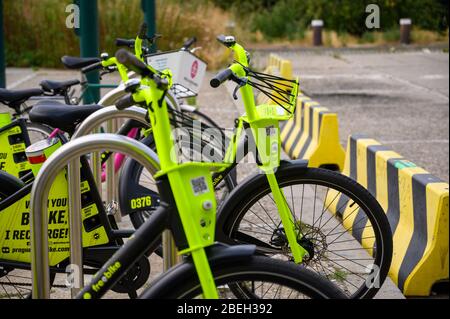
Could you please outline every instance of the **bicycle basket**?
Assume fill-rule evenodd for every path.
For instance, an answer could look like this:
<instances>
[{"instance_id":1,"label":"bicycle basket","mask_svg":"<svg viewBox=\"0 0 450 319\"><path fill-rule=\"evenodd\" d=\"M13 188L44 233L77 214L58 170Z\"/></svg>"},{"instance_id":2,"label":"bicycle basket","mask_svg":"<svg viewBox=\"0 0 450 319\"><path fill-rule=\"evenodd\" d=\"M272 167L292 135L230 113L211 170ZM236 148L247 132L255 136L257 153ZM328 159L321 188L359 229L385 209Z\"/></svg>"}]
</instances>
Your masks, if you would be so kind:
<instances>
[{"instance_id":1,"label":"bicycle basket","mask_svg":"<svg viewBox=\"0 0 450 319\"><path fill-rule=\"evenodd\" d=\"M206 70L207 64L195 55L188 51L170 51L152 55L147 57L147 63L160 72L165 69L171 69L173 76L173 83L172 90L177 98L184 98L196 96L200 89Z\"/></svg>"},{"instance_id":2,"label":"bicycle basket","mask_svg":"<svg viewBox=\"0 0 450 319\"><path fill-rule=\"evenodd\" d=\"M245 69L249 78L248 84L258 90L272 101L276 105L281 107L287 115L292 115L295 111L299 89L299 82L298 78L294 79L288 79L273 75L257 72L245 67Z\"/></svg>"}]
</instances>

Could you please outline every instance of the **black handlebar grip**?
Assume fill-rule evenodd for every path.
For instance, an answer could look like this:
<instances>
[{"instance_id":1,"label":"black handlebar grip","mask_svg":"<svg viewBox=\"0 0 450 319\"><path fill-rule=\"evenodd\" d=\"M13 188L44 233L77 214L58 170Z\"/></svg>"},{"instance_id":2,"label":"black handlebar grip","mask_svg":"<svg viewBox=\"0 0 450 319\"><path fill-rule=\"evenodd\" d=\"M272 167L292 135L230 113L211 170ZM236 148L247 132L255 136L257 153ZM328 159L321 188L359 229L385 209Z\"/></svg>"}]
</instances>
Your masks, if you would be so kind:
<instances>
[{"instance_id":1,"label":"black handlebar grip","mask_svg":"<svg viewBox=\"0 0 450 319\"><path fill-rule=\"evenodd\" d=\"M134 48L135 43L135 39L127 39L117 38L116 41L116 46L119 47L123 47Z\"/></svg>"},{"instance_id":2,"label":"black handlebar grip","mask_svg":"<svg viewBox=\"0 0 450 319\"><path fill-rule=\"evenodd\" d=\"M118 62L124 65L129 69L144 77L147 76L151 75L152 73L145 64L134 55L125 49L119 49L116 53L116 58Z\"/></svg>"},{"instance_id":3,"label":"black handlebar grip","mask_svg":"<svg viewBox=\"0 0 450 319\"><path fill-rule=\"evenodd\" d=\"M116 108L119 110L123 110L129 107L136 105L136 103L133 98L132 94L130 93L121 98L120 100L116 102Z\"/></svg>"},{"instance_id":4,"label":"black handlebar grip","mask_svg":"<svg viewBox=\"0 0 450 319\"><path fill-rule=\"evenodd\" d=\"M144 39L148 36L147 35L148 26L146 22L145 22L141 24L140 29L138 35L138 36L140 39Z\"/></svg>"},{"instance_id":5,"label":"black handlebar grip","mask_svg":"<svg viewBox=\"0 0 450 319\"><path fill-rule=\"evenodd\" d=\"M218 37L217 35L217 40L222 44L227 47L230 47L237 43L234 37L235 36L230 36L220 35Z\"/></svg>"},{"instance_id":6,"label":"black handlebar grip","mask_svg":"<svg viewBox=\"0 0 450 319\"><path fill-rule=\"evenodd\" d=\"M190 46L192 46L197 40L197 38L195 37L193 37L189 39L184 43L183 48L183 49L188 50Z\"/></svg>"},{"instance_id":7,"label":"black handlebar grip","mask_svg":"<svg viewBox=\"0 0 450 319\"><path fill-rule=\"evenodd\" d=\"M219 87L222 83L228 80L232 77L233 73L231 69L227 68L219 73L214 77L211 79L210 84L211 87L215 88Z\"/></svg>"},{"instance_id":8,"label":"black handlebar grip","mask_svg":"<svg viewBox=\"0 0 450 319\"><path fill-rule=\"evenodd\" d=\"M99 69L103 68L102 62L98 62L96 63L95 63L81 69L82 74L83 73L86 73Z\"/></svg>"}]
</instances>

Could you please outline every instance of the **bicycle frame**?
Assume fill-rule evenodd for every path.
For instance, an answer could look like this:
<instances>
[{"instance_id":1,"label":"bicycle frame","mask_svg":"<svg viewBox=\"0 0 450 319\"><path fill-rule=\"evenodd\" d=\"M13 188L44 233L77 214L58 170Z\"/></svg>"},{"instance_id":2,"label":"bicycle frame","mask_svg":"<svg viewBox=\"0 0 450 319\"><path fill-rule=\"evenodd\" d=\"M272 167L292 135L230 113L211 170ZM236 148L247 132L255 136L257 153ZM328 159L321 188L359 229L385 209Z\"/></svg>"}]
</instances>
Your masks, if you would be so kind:
<instances>
[{"instance_id":1,"label":"bicycle frame","mask_svg":"<svg viewBox=\"0 0 450 319\"><path fill-rule=\"evenodd\" d=\"M280 164L281 143L279 133L279 122L288 119L293 115L280 110L274 105L262 105L256 106L251 86L247 84L240 89L243 98L246 114L245 116L240 117L234 135L231 139L232 143L228 146L224 161L226 164L223 168L213 175L213 185L217 186L230 171L237 165L236 160L238 149L238 142L245 128L249 127L256 145L257 151L256 157L260 160L258 164L261 169L265 172L287 237L290 245L294 261L300 264L307 252L302 246L298 244L298 236L296 233L294 223L290 209L283 194L278 185L275 175L275 170ZM247 77L244 68L248 66L247 56L243 47L238 44L234 44L231 48L235 54L235 59L238 63L233 64L230 68L235 74L241 78ZM298 89L298 79L292 93L295 97L293 104L295 105ZM247 151L246 144L248 140L239 146L244 146L244 151Z\"/></svg>"},{"instance_id":2,"label":"bicycle frame","mask_svg":"<svg viewBox=\"0 0 450 319\"><path fill-rule=\"evenodd\" d=\"M232 163L236 162L237 147L237 143L245 125L249 126L255 141L260 161L258 164L259 168L266 174L280 216L292 253L295 263L301 263L303 258L308 252L298 244L297 237L291 212L286 200L276 180L275 171L280 164L281 143L279 129L279 122L290 118L293 115L279 109L276 105L260 105L256 106L255 100L251 86L246 83L240 89L246 114L239 118L235 134L231 139L232 143L228 147L225 157L225 162ZM229 47L234 51L234 57L237 62L229 67L237 77L248 79L246 72L244 67L248 67L248 61L245 49L240 45L235 43ZM295 106L298 89L298 79L292 93L295 98L293 103ZM214 180L220 181L220 179L215 178Z\"/></svg>"},{"instance_id":3,"label":"bicycle frame","mask_svg":"<svg viewBox=\"0 0 450 319\"><path fill-rule=\"evenodd\" d=\"M226 164L192 162L179 164L173 151L174 145L168 108L165 98L168 89L160 89L153 79L143 78L141 82L141 88L132 95L135 102L147 105L152 130L160 161L161 171L154 176L157 181L167 179L180 220L186 241L186 245L179 245L180 254L191 254L205 298L219 298L205 251L205 248L214 244L216 201L210 170L224 168ZM100 288L94 283L102 277L101 273L82 292L84 298L88 298ZM156 217L151 217L146 224L150 228ZM162 77L171 78L170 71L164 72ZM113 264L110 260L102 269L107 269ZM143 233L142 229L135 234L137 238ZM179 185L190 185L180 189ZM180 229L173 234L179 236ZM158 210L164 210L163 203ZM157 236L153 241L159 240ZM130 245L137 241L133 240Z\"/></svg>"}]
</instances>

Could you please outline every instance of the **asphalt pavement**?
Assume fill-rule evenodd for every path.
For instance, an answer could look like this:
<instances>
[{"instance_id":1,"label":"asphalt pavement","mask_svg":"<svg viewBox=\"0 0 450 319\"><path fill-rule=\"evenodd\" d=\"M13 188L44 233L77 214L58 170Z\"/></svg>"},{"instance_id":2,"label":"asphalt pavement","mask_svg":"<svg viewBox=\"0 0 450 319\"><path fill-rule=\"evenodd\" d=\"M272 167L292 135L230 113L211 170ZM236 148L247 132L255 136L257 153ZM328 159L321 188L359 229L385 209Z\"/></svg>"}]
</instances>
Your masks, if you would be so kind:
<instances>
[{"instance_id":1,"label":"asphalt pavement","mask_svg":"<svg viewBox=\"0 0 450 319\"><path fill-rule=\"evenodd\" d=\"M342 144L346 146L348 134L364 134L389 146L396 152L445 181L449 182L449 54L440 50L431 50L425 49L395 53L387 51L381 52L354 50L313 50L281 51L276 54L292 61L294 74L300 77L301 88L313 99L338 114L339 120L340 137ZM267 62L267 52L256 52L256 63L261 69Z\"/></svg>"}]
</instances>

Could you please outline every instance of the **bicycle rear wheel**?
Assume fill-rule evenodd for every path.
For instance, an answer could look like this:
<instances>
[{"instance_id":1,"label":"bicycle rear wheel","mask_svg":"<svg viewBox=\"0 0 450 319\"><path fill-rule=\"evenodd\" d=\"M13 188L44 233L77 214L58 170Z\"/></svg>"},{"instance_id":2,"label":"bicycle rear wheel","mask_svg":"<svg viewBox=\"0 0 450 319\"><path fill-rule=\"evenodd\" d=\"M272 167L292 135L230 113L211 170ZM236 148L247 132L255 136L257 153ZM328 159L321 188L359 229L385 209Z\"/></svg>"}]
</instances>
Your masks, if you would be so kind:
<instances>
[{"instance_id":1,"label":"bicycle rear wheel","mask_svg":"<svg viewBox=\"0 0 450 319\"><path fill-rule=\"evenodd\" d=\"M49 137L53 130L49 127L45 125L37 123L35 123L27 121L26 124L27 131L30 139L30 144L32 144L47 138Z\"/></svg>"},{"instance_id":2,"label":"bicycle rear wheel","mask_svg":"<svg viewBox=\"0 0 450 319\"><path fill-rule=\"evenodd\" d=\"M236 298L243 299L346 299L345 294L334 284L317 274L306 269L287 262L261 256L251 256L237 262L226 262L210 266L219 292L219 298L224 299ZM173 268L156 280L139 298L144 299L193 299L201 296L202 292L194 264L185 262Z\"/></svg>"}]
</instances>

